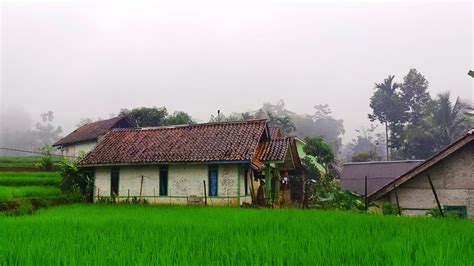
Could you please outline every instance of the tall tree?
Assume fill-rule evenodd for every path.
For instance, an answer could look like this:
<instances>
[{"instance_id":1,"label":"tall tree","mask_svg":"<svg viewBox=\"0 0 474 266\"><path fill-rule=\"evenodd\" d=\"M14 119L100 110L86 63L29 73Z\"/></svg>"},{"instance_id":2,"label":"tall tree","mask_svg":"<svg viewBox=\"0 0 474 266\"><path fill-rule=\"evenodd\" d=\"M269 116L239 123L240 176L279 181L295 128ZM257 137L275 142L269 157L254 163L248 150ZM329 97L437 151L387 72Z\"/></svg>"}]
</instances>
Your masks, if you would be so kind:
<instances>
[{"instance_id":1,"label":"tall tree","mask_svg":"<svg viewBox=\"0 0 474 266\"><path fill-rule=\"evenodd\" d=\"M386 147L387 161L390 158L389 147L394 144L391 138L397 136L401 130L400 126L404 121L404 117L405 107L403 106L399 83L394 82L394 76L390 75L381 83L375 83L375 90L373 95L370 99L370 106L373 112L367 116L372 122L376 120L385 125L386 143ZM391 131L389 139L389 127Z\"/></svg>"},{"instance_id":2,"label":"tall tree","mask_svg":"<svg viewBox=\"0 0 474 266\"><path fill-rule=\"evenodd\" d=\"M405 106L404 122L417 126L421 125L425 116L426 116L427 107L431 100L431 98L428 92L428 87L429 83L424 76L415 69L410 69L407 75L402 79L404 80L401 86L401 98L402 102Z\"/></svg>"}]
</instances>

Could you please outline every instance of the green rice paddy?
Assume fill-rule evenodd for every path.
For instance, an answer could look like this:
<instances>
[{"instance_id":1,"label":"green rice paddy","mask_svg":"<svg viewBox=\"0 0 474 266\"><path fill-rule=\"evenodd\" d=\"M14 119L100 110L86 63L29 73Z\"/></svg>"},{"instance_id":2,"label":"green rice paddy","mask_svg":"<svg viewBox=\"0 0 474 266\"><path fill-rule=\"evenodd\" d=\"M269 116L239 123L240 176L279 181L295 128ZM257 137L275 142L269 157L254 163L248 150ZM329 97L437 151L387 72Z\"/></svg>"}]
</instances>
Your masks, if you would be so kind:
<instances>
[{"instance_id":1,"label":"green rice paddy","mask_svg":"<svg viewBox=\"0 0 474 266\"><path fill-rule=\"evenodd\" d=\"M59 186L61 179L60 174L56 172L0 172L0 186L29 186L33 185L40 186Z\"/></svg>"},{"instance_id":2,"label":"green rice paddy","mask_svg":"<svg viewBox=\"0 0 474 266\"><path fill-rule=\"evenodd\" d=\"M42 161L42 156L0 156L0 171L15 171L19 170L26 171L34 171L38 169L38 164ZM54 155L52 158L55 165L58 165L62 158Z\"/></svg>"},{"instance_id":3,"label":"green rice paddy","mask_svg":"<svg viewBox=\"0 0 474 266\"><path fill-rule=\"evenodd\" d=\"M71 205L41 210L30 216L10 217L0 217L0 265L168 265L172 264L215 265L228 264L233 265L414 265L474 265L474 223L470 220L456 220L425 218L393 217L344 212L289 209L255 209L120 205Z\"/></svg>"},{"instance_id":4,"label":"green rice paddy","mask_svg":"<svg viewBox=\"0 0 474 266\"><path fill-rule=\"evenodd\" d=\"M20 198L41 197L47 198L60 195L59 185L61 180L59 173L55 172L0 172L0 201L7 200L12 200Z\"/></svg>"}]
</instances>

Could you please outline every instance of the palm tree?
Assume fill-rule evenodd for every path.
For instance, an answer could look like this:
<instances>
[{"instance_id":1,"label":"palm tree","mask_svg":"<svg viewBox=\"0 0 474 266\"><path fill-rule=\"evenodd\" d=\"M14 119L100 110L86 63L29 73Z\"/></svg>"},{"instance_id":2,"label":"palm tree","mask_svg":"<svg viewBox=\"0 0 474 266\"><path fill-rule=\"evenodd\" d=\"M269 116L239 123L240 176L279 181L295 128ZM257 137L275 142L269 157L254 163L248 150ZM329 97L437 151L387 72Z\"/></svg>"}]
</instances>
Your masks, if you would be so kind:
<instances>
[{"instance_id":1,"label":"palm tree","mask_svg":"<svg viewBox=\"0 0 474 266\"><path fill-rule=\"evenodd\" d=\"M291 118L292 117L287 116L279 117L275 115L270 112L266 112L267 116L268 116L269 122L271 125L275 125L281 127L282 130L284 135L288 135L288 134L293 132L296 131L296 127L294 123Z\"/></svg>"},{"instance_id":2,"label":"palm tree","mask_svg":"<svg viewBox=\"0 0 474 266\"><path fill-rule=\"evenodd\" d=\"M450 92L438 94L432 105L431 115L429 117L428 122L430 126L432 136L436 139L436 148L439 149L448 145L465 132L469 128L468 121L464 115L464 110L467 105L460 101L459 96L453 105L450 99Z\"/></svg>"},{"instance_id":3,"label":"palm tree","mask_svg":"<svg viewBox=\"0 0 474 266\"><path fill-rule=\"evenodd\" d=\"M393 81L395 77L394 75L390 75L381 83L375 83L375 88L376 90L370 100L370 106L373 110L373 113L368 115L369 119L372 121L378 120L385 125L386 145L386 152L387 160L389 160L389 144L388 131L389 123L401 118L399 103L400 96L398 90L401 85Z\"/></svg>"}]
</instances>

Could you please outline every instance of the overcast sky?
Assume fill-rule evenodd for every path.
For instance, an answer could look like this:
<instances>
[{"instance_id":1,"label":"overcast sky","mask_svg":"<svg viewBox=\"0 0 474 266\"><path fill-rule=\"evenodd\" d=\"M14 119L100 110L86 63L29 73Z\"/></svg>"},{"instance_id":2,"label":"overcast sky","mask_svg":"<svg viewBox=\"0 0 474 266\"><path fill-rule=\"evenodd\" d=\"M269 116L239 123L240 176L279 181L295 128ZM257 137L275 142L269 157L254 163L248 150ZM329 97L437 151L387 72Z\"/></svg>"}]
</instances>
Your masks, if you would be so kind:
<instances>
[{"instance_id":1,"label":"overcast sky","mask_svg":"<svg viewBox=\"0 0 474 266\"><path fill-rule=\"evenodd\" d=\"M1 7L1 98L2 110L23 110L36 119L39 113L49 110L55 111L57 123L68 133L82 117L105 118L121 109L142 106L166 106L170 111L183 110L191 114L199 121L205 121L219 109L224 113L239 112L257 109L264 102L285 101L288 109L301 113L312 113L314 104L330 104L334 117L343 119L346 132L345 141L353 137L355 128L368 125L369 101L375 82L380 82L390 74L395 74L398 81L412 68L416 68L429 80L431 95L451 89L453 95L472 100L474 96L473 81L467 75L468 70L473 68L473 7L471 2L445 3L349 3L273 2L265 1L233 3L164 1L140 3L130 2L117 4L113 2L89 3L72 2L54 3L22 3L5 2Z\"/></svg>"}]
</instances>

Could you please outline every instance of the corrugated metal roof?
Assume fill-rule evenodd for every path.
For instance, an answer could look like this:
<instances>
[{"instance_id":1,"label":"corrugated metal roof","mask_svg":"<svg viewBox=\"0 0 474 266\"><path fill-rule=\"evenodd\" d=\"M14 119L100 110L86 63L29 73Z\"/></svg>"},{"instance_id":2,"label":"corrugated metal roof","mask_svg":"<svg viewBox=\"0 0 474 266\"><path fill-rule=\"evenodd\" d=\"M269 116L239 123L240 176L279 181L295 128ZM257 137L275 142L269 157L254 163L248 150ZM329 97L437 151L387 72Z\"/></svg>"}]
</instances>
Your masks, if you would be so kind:
<instances>
[{"instance_id":1,"label":"corrugated metal roof","mask_svg":"<svg viewBox=\"0 0 474 266\"><path fill-rule=\"evenodd\" d=\"M373 162L351 163L344 164L340 182L342 188L356 193L360 195L365 195L365 176L367 176L367 190L369 195L378 190L398 177L423 162L422 160L407 160L405 161L391 161Z\"/></svg>"}]
</instances>

